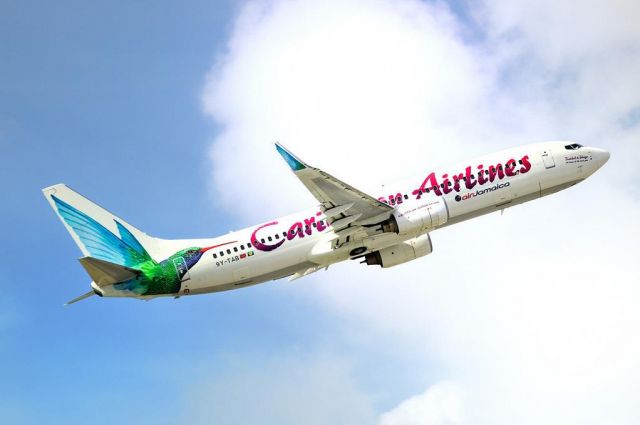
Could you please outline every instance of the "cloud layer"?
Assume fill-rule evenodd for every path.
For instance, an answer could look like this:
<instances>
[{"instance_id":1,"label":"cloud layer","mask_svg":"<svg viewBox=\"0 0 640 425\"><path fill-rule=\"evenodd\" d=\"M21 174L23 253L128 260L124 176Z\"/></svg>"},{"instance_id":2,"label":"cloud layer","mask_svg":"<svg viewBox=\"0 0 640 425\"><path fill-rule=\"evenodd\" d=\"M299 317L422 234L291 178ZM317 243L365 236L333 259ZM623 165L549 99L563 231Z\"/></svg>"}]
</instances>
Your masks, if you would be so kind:
<instances>
[{"instance_id":1,"label":"cloud layer","mask_svg":"<svg viewBox=\"0 0 640 425\"><path fill-rule=\"evenodd\" d=\"M256 356L252 359L237 356L224 367L229 371L212 379L205 375L201 384L193 386L188 396L189 403L188 416L179 423L204 424L216 423L233 424L333 424L342 425L369 424L375 421L369 398L361 392L352 375L351 365L343 358L325 354L296 352L280 353L278 357Z\"/></svg>"},{"instance_id":2,"label":"cloud layer","mask_svg":"<svg viewBox=\"0 0 640 425\"><path fill-rule=\"evenodd\" d=\"M209 74L203 97L206 112L224 129L211 146L212 194L246 225L311 205L314 201L274 153L272 142L279 140L309 162L375 195L383 182L427 171L430 165L467 158L499 148L546 139L571 139L612 150L612 160L589 180L565 192L526 205L434 232L435 253L429 257L387 271L347 263L315 278L308 295L320 299L348 329L367 340L361 350L391 351L408 362L425 389L424 394L404 394L380 418L380 424L439 423L637 423L640 388L639 292L633 266L637 256L639 195L634 163L640 151L640 27L633 18L640 15L636 1L586 1L579 8L555 2L484 2L454 14L445 4L413 1L249 1L240 11L225 54L221 56Z\"/></svg>"}]
</instances>

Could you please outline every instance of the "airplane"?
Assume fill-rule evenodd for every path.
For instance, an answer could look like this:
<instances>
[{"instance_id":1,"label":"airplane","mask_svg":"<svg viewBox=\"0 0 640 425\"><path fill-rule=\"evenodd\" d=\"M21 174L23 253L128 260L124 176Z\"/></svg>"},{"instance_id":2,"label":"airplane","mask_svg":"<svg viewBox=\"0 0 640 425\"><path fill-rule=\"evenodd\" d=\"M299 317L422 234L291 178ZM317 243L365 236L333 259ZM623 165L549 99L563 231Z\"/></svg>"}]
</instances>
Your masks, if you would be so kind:
<instances>
[{"instance_id":1,"label":"airplane","mask_svg":"<svg viewBox=\"0 0 640 425\"><path fill-rule=\"evenodd\" d=\"M303 161L277 142L275 148L302 183L318 201L318 205L305 211L266 221L257 225L210 239L167 240L149 236L61 183L43 189L43 193L82 252L81 264L92 279L91 290L67 303L71 304L94 295L102 297L128 297L145 300L163 296L180 297L235 289L286 277L295 280L349 259L388 269L432 253L431 231L483 215L498 211L560 191L584 180L605 164L611 155L605 150L563 140L526 145L501 151L428 172L424 175L384 186L386 193L372 196Z\"/></svg>"}]
</instances>

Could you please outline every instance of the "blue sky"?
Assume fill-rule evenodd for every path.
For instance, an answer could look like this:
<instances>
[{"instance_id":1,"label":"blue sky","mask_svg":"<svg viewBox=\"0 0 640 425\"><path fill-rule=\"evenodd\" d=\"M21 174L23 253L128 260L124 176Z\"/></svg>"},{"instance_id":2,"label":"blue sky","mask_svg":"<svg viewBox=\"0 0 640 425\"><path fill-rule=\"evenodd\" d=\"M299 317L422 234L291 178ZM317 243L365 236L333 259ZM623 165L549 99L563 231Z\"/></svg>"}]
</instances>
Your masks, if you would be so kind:
<instances>
[{"instance_id":1,"label":"blue sky","mask_svg":"<svg viewBox=\"0 0 640 425\"><path fill-rule=\"evenodd\" d=\"M640 134L637 91L640 59L632 1L616 7L594 0L582 12L555 2L486 1L475 4L406 1L264 1L245 2L129 2L113 3L4 1L0 7L0 148L3 207L0 251L6 268L0 280L0 422L16 424L157 423L371 423L390 424L607 422L612 411L618 423L636 423L640 318L635 307L640 299L633 264L637 249L638 179L634 172ZM611 149L612 161L590 180L560 195L434 233L435 252L427 258L385 272L348 264L291 284L282 281L219 294L148 302L93 298L66 308L62 303L86 291L89 279L76 260L81 254L41 194L41 187L63 182L152 235L167 238L209 237L309 206L311 199L272 147L278 139L307 161L369 191L386 179L424 172L424 164L459 159L510 145L552 138L566 138ZM612 205L616 205L617 226L608 225ZM549 245L547 235L573 235ZM541 281L539 269L554 277Z\"/></svg>"},{"instance_id":2,"label":"blue sky","mask_svg":"<svg viewBox=\"0 0 640 425\"><path fill-rule=\"evenodd\" d=\"M75 260L80 254L41 195L40 188L62 181L153 234L165 237L214 236L239 225L233 214L221 212L207 194L207 171L203 153L216 129L201 113L200 95L205 75L230 30L233 8L229 2L190 2L186 4L143 2L95 5L84 2L4 2L0 16L0 81L0 149L4 162L0 171L4 184L2 254L8 267L1 279L0 416L5 424L116 422L173 423L182 413L184 392L205 373L218 373L240 352L244 362L259 362L275 346L307 346L324 333L324 326L313 305L288 299L267 285L250 290L179 301L104 303L90 302L63 309L62 303L87 289L88 278Z\"/></svg>"},{"instance_id":3,"label":"blue sky","mask_svg":"<svg viewBox=\"0 0 640 425\"><path fill-rule=\"evenodd\" d=\"M275 289L275 282L242 291L179 300L100 302L92 300L64 308L62 303L86 291L89 279L76 261L80 253L40 193L41 188L62 181L153 235L169 238L214 236L249 223L242 217L218 207L208 192L210 171L206 151L218 129L202 112L201 95L206 73L222 51L232 26L235 5L228 2L191 2L184 4L145 2L93 5L83 2L44 3L4 2L0 19L0 55L3 59L0 75L0 149L5 160L0 172L4 182L2 220L5 224L0 248L8 269L1 279L0 419L15 424L100 422L179 423L189 411L192 388L206 378L224 377L230 368L249 371L258 370L283 355L306 360L319 345L334 346L341 337L332 317L311 299ZM385 385L382 376L370 378L366 372L375 356L390 362L388 353L373 354L360 365L361 378L375 388ZM403 381L402 367L397 365L397 380ZM274 162L286 169L274 152Z\"/></svg>"}]
</instances>

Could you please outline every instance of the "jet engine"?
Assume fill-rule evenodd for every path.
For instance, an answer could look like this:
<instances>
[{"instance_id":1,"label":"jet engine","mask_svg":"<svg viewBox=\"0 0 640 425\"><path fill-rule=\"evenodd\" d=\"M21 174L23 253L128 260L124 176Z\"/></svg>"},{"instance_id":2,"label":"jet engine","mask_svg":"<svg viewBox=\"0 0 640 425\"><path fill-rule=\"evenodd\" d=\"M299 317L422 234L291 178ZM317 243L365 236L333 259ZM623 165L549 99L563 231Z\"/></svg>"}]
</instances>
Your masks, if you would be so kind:
<instances>
[{"instance_id":1,"label":"jet engine","mask_svg":"<svg viewBox=\"0 0 640 425\"><path fill-rule=\"evenodd\" d=\"M432 245L429 233L416 237L395 245L370 253L365 256L365 261L367 265L379 265L384 268L392 267L432 253Z\"/></svg>"},{"instance_id":2,"label":"jet engine","mask_svg":"<svg viewBox=\"0 0 640 425\"><path fill-rule=\"evenodd\" d=\"M382 232L390 232L403 235L407 235L419 233L432 230L446 223L448 219L448 210L445 202L442 197L430 197L424 199L423 203L416 206L415 204L408 204L397 207L390 218L381 223Z\"/></svg>"}]
</instances>

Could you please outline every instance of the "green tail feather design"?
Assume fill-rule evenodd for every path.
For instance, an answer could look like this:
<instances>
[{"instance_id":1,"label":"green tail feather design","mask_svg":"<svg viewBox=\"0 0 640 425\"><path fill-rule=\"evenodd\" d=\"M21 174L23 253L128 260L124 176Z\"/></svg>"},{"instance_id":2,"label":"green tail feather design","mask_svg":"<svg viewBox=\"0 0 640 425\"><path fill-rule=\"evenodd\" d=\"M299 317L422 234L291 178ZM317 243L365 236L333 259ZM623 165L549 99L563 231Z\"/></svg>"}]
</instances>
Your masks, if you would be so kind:
<instances>
[{"instance_id":1,"label":"green tail feather design","mask_svg":"<svg viewBox=\"0 0 640 425\"><path fill-rule=\"evenodd\" d=\"M179 293L183 276L200 260L205 251L215 247L202 248L196 247L187 248L177 252L159 263L152 258L142 245L128 229L118 221L114 220L119 233L119 237L94 219L57 197L52 195L59 214L78 237L92 257L118 264L141 271L140 275L133 279L112 285L115 289L130 292L137 295L149 295L172 294Z\"/></svg>"}]
</instances>

